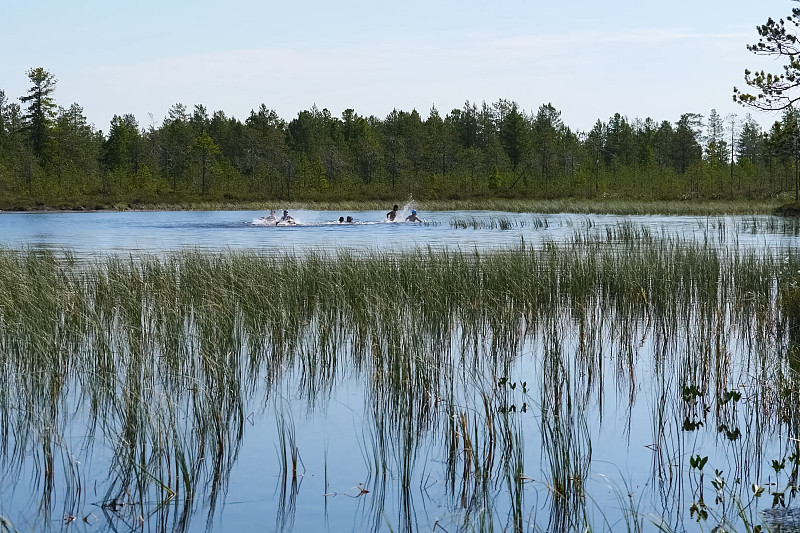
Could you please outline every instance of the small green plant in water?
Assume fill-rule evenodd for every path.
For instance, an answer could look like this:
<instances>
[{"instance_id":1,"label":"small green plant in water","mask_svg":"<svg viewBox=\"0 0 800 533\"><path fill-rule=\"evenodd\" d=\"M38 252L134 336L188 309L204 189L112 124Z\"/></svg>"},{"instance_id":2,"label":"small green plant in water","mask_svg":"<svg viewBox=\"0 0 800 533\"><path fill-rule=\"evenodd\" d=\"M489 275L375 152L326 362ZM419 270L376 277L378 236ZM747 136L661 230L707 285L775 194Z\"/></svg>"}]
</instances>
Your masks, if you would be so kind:
<instances>
[{"instance_id":1,"label":"small green plant in water","mask_svg":"<svg viewBox=\"0 0 800 533\"><path fill-rule=\"evenodd\" d=\"M698 453L698 455L690 457L690 469L696 469L702 471L704 466L708 461L708 456L701 457Z\"/></svg>"},{"instance_id":2,"label":"small green plant in water","mask_svg":"<svg viewBox=\"0 0 800 533\"><path fill-rule=\"evenodd\" d=\"M684 420L682 428L685 431L694 431L700 428L704 425L702 421L695 420L691 419L687 416Z\"/></svg>"},{"instance_id":3,"label":"small green plant in water","mask_svg":"<svg viewBox=\"0 0 800 533\"><path fill-rule=\"evenodd\" d=\"M682 397L684 402L688 403L692 403L696 402L698 398L702 397L702 393L696 385L684 385L682 389Z\"/></svg>"},{"instance_id":4,"label":"small green plant in water","mask_svg":"<svg viewBox=\"0 0 800 533\"><path fill-rule=\"evenodd\" d=\"M724 433L726 438L730 441L734 441L738 440L741 436L741 430L737 427L731 429L729 426L723 423L718 426L718 433Z\"/></svg>"},{"instance_id":5,"label":"small green plant in water","mask_svg":"<svg viewBox=\"0 0 800 533\"><path fill-rule=\"evenodd\" d=\"M694 502L690 508L690 517L695 519L695 514L698 522L701 520L708 520L708 509L702 498L696 502Z\"/></svg>"},{"instance_id":6,"label":"small green plant in water","mask_svg":"<svg viewBox=\"0 0 800 533\"><path fill-rule=\"evenodd\" d=\"M736 390L730 390L725 392L720 400L720 404L724 405L731 401L738 402L742 396L740 392Z\"/></svg>"}]
</instances>

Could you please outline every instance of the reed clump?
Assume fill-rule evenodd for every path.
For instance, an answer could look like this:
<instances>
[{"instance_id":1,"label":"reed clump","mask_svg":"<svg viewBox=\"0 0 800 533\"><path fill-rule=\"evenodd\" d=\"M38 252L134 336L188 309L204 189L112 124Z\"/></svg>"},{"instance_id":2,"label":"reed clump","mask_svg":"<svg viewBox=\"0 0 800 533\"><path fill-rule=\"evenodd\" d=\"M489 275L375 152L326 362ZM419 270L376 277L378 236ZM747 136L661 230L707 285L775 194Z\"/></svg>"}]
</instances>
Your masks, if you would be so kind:
<instances>
[{"instance_id":1,"label":"reed clump","mask_svg":"<svg viewBox=\"0 0 800 533\"><path fill-rule=\"evenodd\" d=\"M789 272L781 278L781 297L780 304L789 325L789 331L792 338L796 339L800 338L800 271Z\"/></svg>"},{"instance_id":2,"label":"reed clump","mask_svg":"<svg viewBox=\"0 0 800 533\"><path fill-rule=\"evenodd\" d=\"M624 224L601 235L576 234L571 241L488 252L422 249L401 254L343 252L270 255L253 252L204 253L188 251L162 256L108 257L85 263L47 252L0 250L0 442L0 469L5 476L33 465L44 502L55 500L52 486L70 487L69 512L88 504L81 452L100 442L110 450L107 479L100 482L103 508L122 523L136 515L182 530L201 504L212 517L235 465L253 406L283 401L287 389L311 411L324 402L346 376L361 383L370 443L365 454L376 484L397 479L398 507L409 511L414 478L428 445L440 453L449 499L466 524L478 524L482 516L521 528L529 509L529 463L525 441L537 440L542 454L540 486L550 498L551 512L536 523L570 529L584 523L592 470L591 420L602 417L607 387L615 391L615 402L632 407L644 379L653 384L654 478L676 483L675 457L685 452L692 431L725 426L718 434L735 443L749 423L765 434L800 438L800 422L791 407L798 396L797 364L793 349L800 306L798 279L800 258L795 252L747 251L661 236ZM300 412L282 408L276 424L280 436L278 469L285 484L298 481L304 466L294 422ZM752 458L764 452L760 436L735 453L739 479L760 477ZM86 436L76 447L63 437L69 429ZM739 387L748 391L744 401L735 399ZM293 502L294 486L285 501Z\"/></svg>"}]
</instances>

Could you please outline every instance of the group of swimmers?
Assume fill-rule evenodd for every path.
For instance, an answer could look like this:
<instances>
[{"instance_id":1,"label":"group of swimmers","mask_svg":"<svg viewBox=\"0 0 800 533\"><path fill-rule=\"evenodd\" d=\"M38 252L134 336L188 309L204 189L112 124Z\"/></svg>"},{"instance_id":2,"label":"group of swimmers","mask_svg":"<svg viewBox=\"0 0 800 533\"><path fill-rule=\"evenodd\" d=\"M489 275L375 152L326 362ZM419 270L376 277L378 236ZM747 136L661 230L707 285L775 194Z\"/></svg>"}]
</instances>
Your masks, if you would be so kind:
<instances>
[{"instance_id":1,"label":"group of swimmers","mask_svg":"<svg viewBox=\"0 0 800 533\"><path fill-rule=\"evenodd\" d=\"M283 210L283 216L279 218L276 217L275 210L270 210L269 216L265 217L260 217L261 221L271 224L280 225L292 225L297 223L291 215L290 217L288 210ZM386 219L391 222L395 221L399 210L399 206L395 204L390 212L386 213ZM417 216L417 211L412 209L411 214L404 220L407 222L422 222L424 221ZM355 222L352 216L340 216L337 223L344 223L351 224Z\"/></svg>"},{"instance_id":2,"label":"group of swimmers","mask_svg":"<svg viewBox=\"0 0 800 533\"><path fill-rule=\"evenodd\" d=\"M290 216L288 210L283 210L283 217L277 218L275 214L275 210L270 210L269 216L265 217L260 217L261 220L272 224L279 225L294 224L296 223L293 217Z\"/></svg>"},{"instance_id":3,"label":"group of swimmers","mask_svg":"<svg viewBox=\"0 0 800 533\"><path fill-rule=\"evenodd\" d=\"M386 219L391 222L395 221L399 207L396 203L390 212L386 213ZM404 220L407 222L424 222L417 215L416 209L412 209L411 214Z\"/></svg>"}]
</instances>

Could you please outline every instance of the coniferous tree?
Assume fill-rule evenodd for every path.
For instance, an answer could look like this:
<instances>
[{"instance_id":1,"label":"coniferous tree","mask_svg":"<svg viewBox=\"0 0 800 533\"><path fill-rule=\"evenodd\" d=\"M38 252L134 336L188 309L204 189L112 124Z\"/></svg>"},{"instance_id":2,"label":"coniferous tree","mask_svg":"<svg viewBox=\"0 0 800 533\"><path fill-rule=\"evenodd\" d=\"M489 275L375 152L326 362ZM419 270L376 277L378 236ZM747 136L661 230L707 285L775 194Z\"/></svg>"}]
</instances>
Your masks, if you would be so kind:
<instances>
[{"instance_id":1,"label":"coniferous tree","mask_svg":"<svg viewBox=\"0 0 800 533\"><path fill-rule=\"evenodd\" d=\"M9 111L8 106L8 99L4 91L0 89L0 143L4 139L8 132L8 115Z\"/></svg>"},{"instance_id":2,"label":"coniferous tree","mask_svg":"<svg viewBox=\"0 0 800 533\"><path fill-rule=\"evenodd\" d=\"M171 107L162 125L159 136L162 153L162 166L166 171L167 176L172 183L173 192L178 192L178 185L184 178L188 172L190 159L189 155L193 139L192 131L189 121L186 106L179 102Z\"/></svg>"},{"instance_id":3,"label":"coniferous tree","mask_svg":"<svg viewBox=\"0 0 800 533\"><path fill-rule=\"evenodd\" d=\"M401 131L401 125L402 115L398 110L394 109L384 120L384 158L390 186L392 190L396 189L402 170L408 167L406 153L406 144Z\"/></svg>"},{"instance_id":4,"label":"coniferous tree","mask_svg":"<svg viewBox=\"0 0 800 533\"><path fill-rule=\"evenodd\" d=\"M749 159L751 163L760 163L763 150L763 135L759 125L750 114L747 114L741 128L739 135L736 153L740 161L745 158Z\"/></svg>"},{"instance_id":5,"label":"coniferous tree","mask_svg":"<svg viewBox=\"0 0 800 533\"><path fill-rule=\"evenodd\" d=\"M607 166L615 176L619 173L621 169L630 165L632 159L633 149L633 130L626 117L623 116L619 113L617 113L608 121L606 141L603 152L605 162Z\"/></svg>"},{"instance_id":6,"label":"coniferous tree","mask_svg":"<svg viewBox=\"0 0 800 533\"><path fill-rule=\"evenodd\" d=\"M245 173L248 180L250 190L260 193L266 193L275 194L281 187L285 165L289 158L289 150L287 143L286 123L280 118L276 112L261 104L257 112L253 111L244 123L247 127L245 141Z\"/></svg>"},{"instance_id":7,"label":"coniferous tree","mask_svg":"<svg viewBox=\"0 0 800 533\"><path fill-rule=\"evenodd\" d=\"M469 148L477 145L479 132L478 123L478 113L476 105L467 101L461 110L455 109L449 114L447 119L455 132L460 145L464 148Z\"/></svg>"},{"instance_id":8,"label":"coniferous tree","mask_svg":"<svg viewBox=\"0 0 800 533\"><path fill-rule=\"evenodd\" d=\"M49 167L55 172L58 184L64 193L73 193L78 192L83 194L92 192L94 185L92 181L96 178L102 143L101 137L95 132L94 128L87 120L80 105L73 103L68 109L59 108L52 130L52 134L47 149L48 153ZM69 183L63 183L64 178L69 179Z\"/></svg>"},{"instance_id":9,"label":"coniferous tree","mask_svg":"<svg viewBox=\"0 0 800 533\"><path fill-rule=\"evenodd\" d=\"M422 169L423 159L423 148L425 141L425 126L418 111L415 109L410 112L400 112L398 116L398 129L401 136L405 139L406 153L411 168L410 183L411 193L416 192L418 181L418 175Z\"/></svg>"},{"instance_id":10,"label":"coniferous tree","mask_svg":"<svg viewBox=\"0 0 800 533\"><path fill-rule=\"evenodd\" d=\"M24 116L25 127L28 132L31 144L35 155L40 158L43 156L47 140L47 134L55 115L56 104L51 95L54 91L57 80L53 75L40 66L26 71L32 85L27 95L19 98L27 107L27 112Z\"/></svg>"},{"instance_id":11,"label":"coniferous tree","mask_svg":"<svg viewBox=\"0 0 800 533\"><path fill-rule=\"evenodd\" d=\"M800 201L800 110L793 107L788 107L784 111L780 122L776 122L771 132L771 136L777 153L779 157L784 177L784 190L794 189L795 197L795 202Z\"/></svg>"},{"instance_id":12,"label":"coniferous tree","mask_svg":"<svg viewBox=\"0 0 800 533\"><path fill-rule=\"evenodd\" d=\"M234 199L295 198L299 200L370 198L412 194L420 200L438 198L464 199L486 194L518 197L645 194L668 199L687 192L700 197L724 194L773 194L791 190L796 178L798 144L794 115L784 117L773 129L764 134L752 119L728 129L714 110L705 124L697 114L683 114L678 122L629 119L618 112L586 133L575 133L561 121L560 112L547 103L531 114L510 100L465 105L442 117L434 107L424 121L417 111L395 110L383 119L361 115L349 108L338 118L314 106L287 123L263 104L243 122L220 111L211 112L202 105L174 105L161 125L150 116L149 128L141 130L134 115L115 115L106 137L88 125L77 103L44 122L44 146L34 153L34 99L28 100L24 115L19 104L8 103L0 91L0 194L46 204L95 195L91 201L112 202L150 201L173 187L169 201L191 201L197 194ZM724 187L727 169L730 173L729 187ZM46 72L41 78L45 87L49 78ZM28 75L43 73L32 68ZM50 92L40 92L52 101Z\"/></svg>"},{"instance_id":13,"label":"coniferous tree","mask_svg":"<svg viewBox=\"0 0 800 533\"><path fill-rule=\"evenodd\" d=\"M593 196L599 194L602 157L604 151L607 138L607 127L602 121L597 120L594 126L588 135L586 140L588 165L587 166L592 169L593 179L593 186L590 195Z\"/></svg>"},{"instance_id":14,"label":"coniferous tree","mask_svg":"<svg viewBox=\"0 0 800 533\"><path fill-rule=\"evenodd\" d=\"M139 165L139 144L141 138L137 121L133 114L126 114L122 116L114 115L110 124L109 132L103 147L103 161L107 169L136 173Z\"/></svg>"},{"instance_id":15,"label":"coniferous tree","mask_svg":"<svg viewBox=\"0 0 800 533\"><path fill-rule=\"evenodd\" d=\"M740 104L761 110L773 111L786 109L800 99L800 94L796 91L800 85L800 48L798 44L797 31L800 27L800 8L793 8L791 14L784 19L775 20L770 17L765 24L756 27L759 37L758 43L746 46L754 54L783 60L782 73L775 73L762 71L752 72L748 69L745 70L745 83L755 90L755 94L741 92L734 87L733 99Z\"/></svg>"},{"instance_id":16,"label":"coniferous tree","mask_svg":"<svg viewBox=\"0 0 800 533\"><path fill-rule=\"evenodd\" d=\"M699 142L699 133L701 125L701 115L693 113L687 113L682 115L676 125L674 133L672 146L675 169L678 173L683 174L687 171L692 164L700 160L702 156L702 148Z\"/></svg>"},{"instance_id":17,"label":"coniferous tree","mask_svg":"<svg viewBox=\"0 0 800 533\"><path fill-rule=\"evenodd\" d=\"M661 122L654 136L653 143L656 161L661 172L665 168L673 165L672 149L674 133L673 125L667 120Z\"/></svg>"},{"instance_id":18,"label":"coniferous tree","mask_svg":"<svg viewBox=\"0 0 800 533\"><path fill-rule=\"evenodd\" d=\"M220 149L204 129L195 139L192 145L192 150L198 159L201 168L200 191L200 195L206 195L208 188L208 171L216 156L220 153Z\"/></svg>"},{"instance_id":19,"label":"coniferous tree","mask_svg":"<svg viewBox=\"0 0 800 533\"><path fill-rule=\"evenodd\" d=\"M712 169L727 163L728 157L728 144L725 138L725 129L723 120L719 115L715 109L711 109L706 125L706 135L705 154L708 162Z\"/></svg>"},{"instance_id":20,"label":"coniferous tree","mask_svg":"<svg viewBox=\"0 0 800 533\"><path fill-rule=\"evenodd\" d=\"M757 167L768 163L768 158L767 148L765 142L765 135L758 124L749 113L747 114L741 126L735 151L737 160L738 176L736 183L737 190L742 190L742 178L745 177L752 179L755 174ZM775 192L775 187L774 180L770 172L767 185L771 192Z\"/></svg>"},{"instance_id":21,"label":"coniferous tree","mask_svg":"<svg viewBox=\"0 0 800 533\"><path fill-rule=\"evenodd\" d=\"M551 103L540 106L533 120L532 130L533 144L533 150L536 155L537 165L541 178L546 182L553 178L553 168L557 153L559 139L559 135L563 127L563 123L561 119L561 112L556 109Z\"/></svg>"},{"instance_id":22,"label":"coniferous tree","mask_svg":"<svg viewBox=\"0 0 800 533\"><path fill-rule=\"evenodd\" d=\"M201 104L195 104L191 117L189 119L189 123L196 134L199 135L204 131L208 129L210 121L207 108Z\"/></svg>"},{"instance_id":23,"label":"coniferous tree","mask_svg":"<svg viewBox=\"0 0 800 533\"><path fill-rule=\"evenodd\" d=\"M517 103L500 100L498 107L500 116L499 125L499 136L500 142L511 164L513 172L521 172L520 164L526 156L531 144L530 135L530 129L523 114L520 111Z\"/></svg>"},{"instance_id":24,"label":"coniferous tree","mask_svg":"<svg viewBox=\"0 0 800 533\"><path fill-rule=\"evenodd\" d=\"M651 169L656 164L655 147L655 141L658 125L652 118L648 117L643 121L637 121L635 126L637 151L636 158L638 165L645 170Z\"/></svg>"}]
</instances>

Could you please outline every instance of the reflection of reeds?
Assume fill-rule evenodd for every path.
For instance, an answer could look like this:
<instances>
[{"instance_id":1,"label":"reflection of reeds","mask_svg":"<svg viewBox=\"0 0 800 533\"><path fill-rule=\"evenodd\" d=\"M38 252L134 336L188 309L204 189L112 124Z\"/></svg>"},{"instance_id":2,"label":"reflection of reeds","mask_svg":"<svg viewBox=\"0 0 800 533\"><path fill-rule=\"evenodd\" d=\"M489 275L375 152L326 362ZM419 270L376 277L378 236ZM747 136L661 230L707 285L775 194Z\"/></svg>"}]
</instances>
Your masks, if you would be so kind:
<instances>
[{"instance_id":1,"label":"reflection of reeds","mask_svg":"<svg viewBox=\"0 0 800 533\"><path fill-rule=\"evenodd\" d=\"M565 359L558 336L554 334L550 338L548 348L544 354L541 393L541 412L542 438L549 469L548 487L552 496L552 502L549 529L555 531L571 531L580 529L585 513L586 500L585 489L591 462L591 444L584 410L574 402L572 384L574 380L573 370Z\"/></svg>"},{"instance_id":2,"label":"reflection of reeds","mask_svg":"<svg viewBox=\"0 0 800 533\"><path fill-rule=\"evenodd\" d=\"M302 464L298 448L294 421L291 416L283 412L278 412L277 417L278 450L280 459L281 471L278 482L279 486L278 511L276 515L276 531L291 531L293 527L296 513L296 500L302 478L305 472L305 467L298 481L298 466Z\"/></svg>"},{"instance_id":3,"label":"reflection of reeds","mask_svg":"<svg viewBox=\"0 0 800 533\"><path fill-rule=\"evenodd\" d=\"M772 217L744 218L737 226L740 232L754 234L776 234L796 236L800 235L800 221L795 217L786 217L770 216Z\"/></svg>"},{"instance_id":4,"label":"reflection of reeds","mask_svg":"<svg viewBox=\"0 0 800 533\"><path fill-rule=\"evenodd\" d=\"M422 445L441 444L449 495L466 522L507 520L518 530L526 511L524 430L531 394L521 394L523 380L510 377L523 350L540 341L547 349L536 355L541 440L553 506L552 523L569 529L582 520L591 448L586 419L603 399L607 364L612 366L627 406L633 406L643 345L652 346L654 383L653 436L655 478L677 484L686 447L682 421L743 434L738 441L718 432L734 452L738 477L755 476L763 432L798 437L796 358L796 291L800 258L794 253L774 255L661 238L633 225L620 225L601 237L577 235L570 242L487 253L417 250L412 258L389 255L322 254L263 256L253 252L218 254L181 253L160 258L109 258L85 265L44 252L0 252L0 427L3 474L18 474L32 463L44 513L51 514L53 499L60 499L71 514L86 501L86 480L76 457L81 453L63 438L67 427L85 424L85 447L104 445L112 450L108 476L100 485L103 509L122 524L139 517L183 529L201 504L211 517L224 492L244 436L245 414L258 393L274 399L285 380L296 379L298 393L311 409L329 396L344 371L358 377L364 384L369 424L364 453L370 473L372 524L380 524L387 479L397 480L399 524L410 525ZM303 467L291 419L285 414L276 424L283 477L284 526L289 525ZM722 403L728 392L743 389L741 403ZM575 331L575 354L561 342L567 331ZM614 363L608 363L606 342L613 345ZM689 387L692 403L682 400L682 387ZM54 486L68 487L67 495L53 495ZM747 355L743 361L731 361L733 350ZM762 433L745 431L748 422Z\"/></svg>"}]
</instances>

